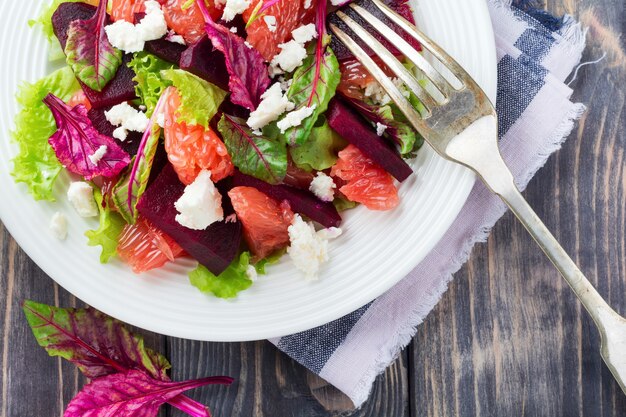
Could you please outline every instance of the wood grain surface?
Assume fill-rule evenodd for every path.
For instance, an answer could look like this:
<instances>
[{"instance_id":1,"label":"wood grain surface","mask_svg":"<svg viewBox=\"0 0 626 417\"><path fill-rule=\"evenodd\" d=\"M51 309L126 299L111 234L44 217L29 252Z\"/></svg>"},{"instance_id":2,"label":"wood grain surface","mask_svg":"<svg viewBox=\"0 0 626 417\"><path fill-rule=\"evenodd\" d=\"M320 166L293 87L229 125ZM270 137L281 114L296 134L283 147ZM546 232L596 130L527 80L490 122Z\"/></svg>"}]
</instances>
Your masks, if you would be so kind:
<instances>
[{"instance_id":1,"label":"wood grain surface","mask_svg":"<svg viewBox=\"0 0 626 417\"><path fill-rule=\"evenodd\" d=\"M626 400L600 359L598 333L567 286L509 213L497 225L487 243L476 246L470 261L458 274L438 306L423 323L408 350L377 380L370 400L356 412L346 397L265 342L228 344L191 342L143 332L148 345L165 353L172 363L174 380L216 374L228 374L238 379L233 387L199 389L191 395L211 406L215 416L288 417L358 416L389 417L424 416L450 417L483 416L609 417L626 416ZM589 28L589 44L583 59L592 62L607 53L600 63L582 68L572 86L576 89L575 100L587 103L590 109L561 151L554 155L531 183L524 194L603 295L622 314L626 313L626 167L625 163L626 137L626 7L623 0L549 0L546 7L558 14L569 13L579 17ZM20 311L20 301L31 299L67 307L83 304L56 285L24 254L4 229L0 229L0 417L61 416L64 408L85 381L70 364L51 358L38 347ZM161 416L181 416L179 412L164 408Z\"/></svg>"}]
</instances>

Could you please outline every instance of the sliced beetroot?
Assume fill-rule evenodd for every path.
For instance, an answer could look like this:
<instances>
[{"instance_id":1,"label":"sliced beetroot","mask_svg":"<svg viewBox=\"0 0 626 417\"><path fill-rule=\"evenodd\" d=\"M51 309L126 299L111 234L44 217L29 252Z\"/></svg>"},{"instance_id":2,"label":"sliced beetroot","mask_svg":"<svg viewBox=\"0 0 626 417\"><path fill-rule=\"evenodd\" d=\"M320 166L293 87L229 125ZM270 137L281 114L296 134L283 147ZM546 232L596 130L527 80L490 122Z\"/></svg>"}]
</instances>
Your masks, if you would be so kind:
<instances>
[{"instance_id":1,"label":"sliced beetroot","mask_svg":"<svg viewBox=\"0 0 626 417\"><path fill-rule=\"evenodd\" d=\"M185 187L179 180L172 166L168 163L162 170L156 179L147 189L141 198L137 206L139 212L157 227L175 240L184 250L212 272L217 275L221 274L231 263L239 251L242 233L241 223L224 221L212 224L208 229L200 231L188 229L180 225L175 219L177 213L174 204L182 195ZM228 199L227 194L224 193L223 198Z\"/></svg>"},{"instance_id":2,"label":"sliced beetroot","mask_svg":"<svg viewBox=\"0 0 626 417\"><path fill-rule=\"evenodd\" d=\"M168 41L164 39L157 39L159 40L148 41L145 45L145 51L149 52L162 59L166 61L174 64L179 66L180 59L182 54L187 48L186 46L178 43Z\"/></svg>"},{"instance_id":3,"label":"sliced beetroot","mask_svg":"<svg viewBox=\"0 0 626 417\"><path fill-rule=\"evenodd\" d=\"M132 100L136 98L133 78L136 74L127 66L133 55L126 54L115 76L100 93L81 83L82 89L94 108L98 108L110 106L126 101ZM96 7L83 3L77 2L73 3L61 3L53 15L52 20L53 30L64 50L67 39L67 33L70 23L75 20L83 20L91 18L95 13Z\"/></svg>"},{"instance_id":4,"label":"sliced beetroot","mask_svg":"<svg viewBox=\"0 0 626 417\"><path fill-rule=\"evenodd\" d=\"M246 186L255 188L277 201L288 200L292 211L304 215L326 227L338 227L341 223L341 217L332 203L324 202L316 198L312 193L286 185L271 185L259 179L243 174L236 170L232 181L233 187L242 186Z\"/></svg>"},{"instance_id":5,"label":"sliced beetroot","mask_svg":"<svg viewBox=\"0 0 626 417\"><path fill-rule=\"evenodd\" d=\"M88 116L95 128L101 133L110 137L113 137L113 132L116 128L106 119L105 112L109 110L111 106L103 108L93 108L88 112ZM142 133L136 132L129 132L127 139L124 141L120 141L116 139L116 142L128 153L132 156L136 155L140 143L142 138Z\"/></svg>"},{"instance_id":6,"label":"sliced beetroot","mask_svg":"<svg viewBox=\"0 0 626 417\"><path fill-rule=\"evenodd\" d=\"M186 70L227 91L228 87L229 78L223 53L213 48L212 42L205 36L196 43L188 47L182 54L180 60L180 68Z\"/></svg>"},{"instance_id":7,"label":"sliced beetroot","mask_svg":"<svg viewBox=\"0 0 626 417\"><path fill-rule=\"evenodd\" d=\"M401 34L404 39L420 51L420 44L412 37L402 30L388 19L370 0L359 0L351 3L360 5L392 28L396 33ZM348 5L340 9L359 23L369 29L369 32L373 35L391 51L396 55L401 55L401 53L358 15L351 10ZM415 24L414 15L408 0L383 0L383 2L410 22ZM334 36L331 41L331 48L339 60L354 58L351 52L346 48L344 44ZM334 13L329 16L330 21L348 33L352 33L343 22ZM365 46L366 51L371 55L374 53Z\"/></svg>"},{"instance_id":8,"label":"sliced beetroot","mask_svg":"<svg viewBox=\"0 0 626 417\"><path fill-rule=\"evenodd\" d=\"M326 117L331 128L341 135L344 139L358 147L362 152L388 172L399 181L403 181L409 177L413 172L411 168L402 158L396 150L392 148L379 136L371 125L354 110L342 101L336 98L331 101Z\"/></svg>"}]
</instances>

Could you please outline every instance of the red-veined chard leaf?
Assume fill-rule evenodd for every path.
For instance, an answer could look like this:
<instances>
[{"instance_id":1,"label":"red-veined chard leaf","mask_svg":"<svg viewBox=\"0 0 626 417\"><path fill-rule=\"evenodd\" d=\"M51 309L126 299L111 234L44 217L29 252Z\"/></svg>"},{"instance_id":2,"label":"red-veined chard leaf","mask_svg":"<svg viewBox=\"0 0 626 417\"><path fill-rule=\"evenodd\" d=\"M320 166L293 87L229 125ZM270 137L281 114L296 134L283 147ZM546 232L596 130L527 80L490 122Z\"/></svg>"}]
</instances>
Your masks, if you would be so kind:
<instances>
[{"instance_id":1,"label":"red-veined chard leaf","mask_svg":"<svg viewBox=\"0 0 626 417\"><path fill-rule=\"evenodd\" d=\"M65 47L66 61L73 70L77 78L90 88L96 91L102 91L108 82L112 80L122 62L123 53L111 45L105 32L105 26L107 19L107 0L100 0L98 8L94 16L86 20L76 20L70 23L67 34L68 38Z\"/></svg>"},{"instance_id":2,"label":"red-veined chard leaf","mask_svg":"<svg viewBox=\"0 0 626 417\"><path fill-rule=\"evenodd\" d=\"M211 384L217 384L230 385L233 380L228 377L210 377L180 382L173 382L158 380L141 371L134 370L124 373L118 373L96 379L87 385L83 389L69 404L63 417L103 417L107 416L124 417L156 417L161 405L188 390Z\"/></svg>"},{"instance_id":3,"label":"red-veined chard leaf","mask_svg":"<svg viewBox=\"0 0 626 417\"><path fill-rule=\"evenodd\" d=\"M156 153L159 143L161 128L157 123L157 119L161 113L164 105L173 87L168 87L164 92L158 102L146 128L141 141L131 169L123 175L115 186L112 193L112 199L119 212L127 223L134 224L137 218L137 214L136 206L147 185Z\"/></svg>"},{"instance_id":4,"label":"red-veined chard leaf","mask_svg":"<svg viewBox=\"0 0 626 417\"><path fill-rule=\"evenodd\" d=\"M232 103L240 105L250 110L255 110L261 100L261 95L267 90L271 81L262 55L255 49L247 46L244 39L233 33L226 27L213 21L203 0L196 0L206 20L205 28L206 32L214 47L224 54L226 67L230 77L229 82L229 87Z\"/></svg>"},{"instance_id":5,"label":"red-veined chard leaf","mask_svg":"<svg viewBox=\"0 0 626 417\"><path fill-rule=\"evenodd\" d=\"M143 338L130 332L122 323L92 308L80 309L65 309L25 300L23 307L27 320L39 345L45 349L50 356L57 356L74 363L85 376L92 379L130 370L140 370L161 381L170 381L166 371L172 366L165 357L145 347ZM202 404L183 396L178 396L168 401L171 405L196 417L209 417L209 413Z\"/></svg>"},{"instance_id":6,"label":"red-veined chard leaf","mask_svg":"<svg viewBox=\"0 0 626 417\"><path fill-rule=\"evenodd\" d=\"M87 109L81 104L73 108L64 103L61 99L49 93L43 100L52 113L56 122L57 130L48 140L58 159L70 172L83 176L87 181L99 175L108 178L118 175L130 162L130 156L111 138L98 132L87 115ZM95 165L91 158L102 146L106 146L106 151Z\"/></svg>"},{"instance_id":7,"label":"red-veined chard leaf","mask_svg":"<svg viewBox=\"0 0 626 417\"><path fill-rule=\"evenodd\" d=\"M286 175L288 162L286 145L279 140L269 138L263 135L256 135L246 124L245 120L224 114L218 124L218 129L221 134L234 165L242 172L272 184L279 184Z\"/></svg>"},{"instance_id":8,"label":"red-veined chard leaf","mask_svg":"<svg viewBox=\"0 0 626 417\"><path fill-rule=\"evenodd\" d=\"M313 108L312 113L302 121L300 125L288 129L285 133L287 139L290 144L295 146L303 144L308 138L319 116L327 110L328 104L336 92L341 77L338 61L329 45L330 37L326 32L325 22L327 11L327 1L321 1L317 3L316 18L316 24L318 36L314 51L307 56L302 65L294 72L292 84L287 92L288 99L296 105L294 111L302 110L304 107Z\"/></svg>"},{"instance_id":9,"label":"red-veined chard leaf","mask_svg":"<svg viewBox=\"0 0 626 417\"><path fill-rule=\"evenodd\" d=\"M355 99L346 97L353 107L367 119L374 123L379 123L386 127L383 134L394 141L399 147L402 155L408 155L421 145L423 141L421 137L409 123L405 120L401 114L396 114L392 108L393 104L379 106Z\"/></svg>"}]
</instances>

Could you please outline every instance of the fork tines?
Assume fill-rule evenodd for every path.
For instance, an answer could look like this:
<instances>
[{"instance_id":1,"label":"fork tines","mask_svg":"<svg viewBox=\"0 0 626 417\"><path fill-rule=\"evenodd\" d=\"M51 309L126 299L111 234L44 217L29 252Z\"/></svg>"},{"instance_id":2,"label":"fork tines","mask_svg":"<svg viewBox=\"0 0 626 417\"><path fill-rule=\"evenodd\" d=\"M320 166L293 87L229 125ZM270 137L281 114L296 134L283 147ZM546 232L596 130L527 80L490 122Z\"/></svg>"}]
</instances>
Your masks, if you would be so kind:
<instances>
[{"instance_id":1,"label":"fork tines","mask_svg":"<svg viewBox=\"0 0 626 417\"><path fill-rule=\"evenodd\" d=\"M330 29L335 35L380 83L383 88L409 119L418 118L426 119L430 116L434 108L445 104L453 93L465 88L464 81L455 76L459 85L455 86L428 62L423 55L386 23L361 6L353 3L349 5L350 9L387 40L407 59L419 69L428 82L424 86L419 82L414 73L407 69L400 60L362 25L344 11L337 11L336 15L368 48L372 50L397 77L414 93L424 106L418 114L398 87L354 38L336 24L330 23ZM453 74L465 75L463 68L441 48L405 19L379 0L370 0L395 26L408 34L421 44L423 48L444 65Z\"/></svg>"}]
</instances>

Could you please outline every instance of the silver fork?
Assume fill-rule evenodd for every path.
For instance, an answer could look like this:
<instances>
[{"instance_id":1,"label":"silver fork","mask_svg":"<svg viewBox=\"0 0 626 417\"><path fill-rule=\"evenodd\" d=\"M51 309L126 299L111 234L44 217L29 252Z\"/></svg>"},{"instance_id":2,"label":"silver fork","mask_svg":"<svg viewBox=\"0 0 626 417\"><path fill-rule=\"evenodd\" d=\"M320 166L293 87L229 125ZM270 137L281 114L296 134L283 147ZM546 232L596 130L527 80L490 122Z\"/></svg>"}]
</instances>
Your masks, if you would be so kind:
<instances>
[{"instance_id":1,"label":"silver fork","mask_svg":"<svg viewBox=\"0 0 626 417\"><path fill-rule=\"evenodd\" d=\"M414 38L460 82L456 85L434 67L415 49L385 23L361 6L351 3L349 7L392 44L425 75L430 85L427 89L421 85L413 73L404 67L400 61L373 36L355 20L340 10L335 13L359 39L369 47L421 101L425 108L418 112L403 95L400 90L351 35L334 23L329 24L330 29L378 81L414 127L437 153L446 159L463 165L475 172L489 188L505 202L529 232L569 284L597 325L601 336L601 354L605 362L622 389L626 394L626 320L611 308L579 269L529 205L517 188L512 175L502 158L498 147L497 134L497 117L495 108L482 90L465 70L441 48L410 23L378 0L370 0L396 25Z\"/></svg>"}]
</instances>

